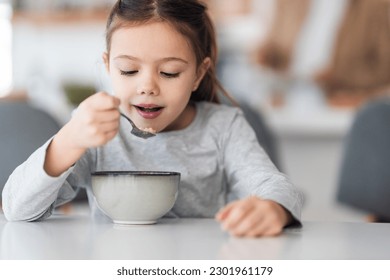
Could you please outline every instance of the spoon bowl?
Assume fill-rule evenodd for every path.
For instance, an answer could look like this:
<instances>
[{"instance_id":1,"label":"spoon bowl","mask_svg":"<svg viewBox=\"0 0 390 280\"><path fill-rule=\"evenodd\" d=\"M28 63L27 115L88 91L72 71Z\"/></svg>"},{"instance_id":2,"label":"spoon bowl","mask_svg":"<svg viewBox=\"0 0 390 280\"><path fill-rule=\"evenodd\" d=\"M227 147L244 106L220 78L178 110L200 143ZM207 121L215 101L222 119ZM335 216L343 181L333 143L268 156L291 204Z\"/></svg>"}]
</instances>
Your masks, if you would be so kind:
<instances>
[{"instance_id":1,"label":"spoon bowl","mask_svg":"<svg viewBox=\"0 0 390 280\"><path fill-rule=\"evenodd\" d=\"M131 124L132 128L131 133L136 136L141 138L146 139L151 137L156 136L156 134L146 131L139 129L131 119L127 116L124 113L120 112L120 115L126 119Z\"/></svg>"}]
</instances>

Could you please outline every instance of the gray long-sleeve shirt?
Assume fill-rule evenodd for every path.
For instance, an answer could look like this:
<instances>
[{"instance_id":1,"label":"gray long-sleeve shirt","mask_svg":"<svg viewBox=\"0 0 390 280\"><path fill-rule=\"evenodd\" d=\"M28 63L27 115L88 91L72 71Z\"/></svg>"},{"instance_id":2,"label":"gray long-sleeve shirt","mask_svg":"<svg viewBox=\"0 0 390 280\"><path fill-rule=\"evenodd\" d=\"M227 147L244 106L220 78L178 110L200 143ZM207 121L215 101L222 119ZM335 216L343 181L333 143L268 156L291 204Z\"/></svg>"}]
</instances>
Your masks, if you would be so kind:
<instances>
[{"instance_id":1,"label":"gray long-sleeve shirt","mask_svg":"<svg viewBox=\"0 0 390 280\"><path fill-rule=\"evenodd\" d=\"M183 130L159 133L154 137L144 140L130 134L131 126L125 121L121 121L119 134L104 146L88 150L78 162L58 177L52 177L45 173L43 166L47 147L51 140L41 147L12 173L3 190L3 210L7 220L22 220L31 221L46 218L50 215L55 206L62 204L74 198L78 187L86 188L91 209L94 217L105 216L97 207L91 188L91 172L97 171L146 170L174 171L182 173L178 198L168 216L181 217L211 217L230 200L243 198L252 195L278 202L299 221L303 201L301 193L293 185L286 176L278 171L259 144L253 131L238 108L204 102L198 102L196 106L196 116L192 123Z\"/></svg>"}]
</instances>

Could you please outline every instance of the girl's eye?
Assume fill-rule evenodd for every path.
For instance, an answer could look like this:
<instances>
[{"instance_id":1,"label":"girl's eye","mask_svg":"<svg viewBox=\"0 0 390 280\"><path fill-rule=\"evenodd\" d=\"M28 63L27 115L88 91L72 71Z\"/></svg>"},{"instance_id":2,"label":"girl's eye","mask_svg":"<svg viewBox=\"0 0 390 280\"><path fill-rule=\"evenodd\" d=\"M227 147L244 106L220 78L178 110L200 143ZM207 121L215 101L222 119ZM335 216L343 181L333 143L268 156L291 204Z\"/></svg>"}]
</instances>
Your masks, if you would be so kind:
<instances>
[{"instance_id":1,"label":"girl's eye","mask_svg":"<svg viewBox=\"0 0 390 280\"><path fill-rule=\"evenodd\" d=\"M167 78L175 78L179 76L180 74L179 72L175 73L160 72L162 76L163 76Z\"/></svg>"},{"instance_id":2,"label":"girl's eye","mask_svg":"<svg viewBox=\"0 0 390 280\"><path fill-rule=\"evenodd\" d=\"M124 71L120 70L120 74L122 75L129 76L136 74L138 71L137 70L131 71Z\"/></svg>"}]
</instances>

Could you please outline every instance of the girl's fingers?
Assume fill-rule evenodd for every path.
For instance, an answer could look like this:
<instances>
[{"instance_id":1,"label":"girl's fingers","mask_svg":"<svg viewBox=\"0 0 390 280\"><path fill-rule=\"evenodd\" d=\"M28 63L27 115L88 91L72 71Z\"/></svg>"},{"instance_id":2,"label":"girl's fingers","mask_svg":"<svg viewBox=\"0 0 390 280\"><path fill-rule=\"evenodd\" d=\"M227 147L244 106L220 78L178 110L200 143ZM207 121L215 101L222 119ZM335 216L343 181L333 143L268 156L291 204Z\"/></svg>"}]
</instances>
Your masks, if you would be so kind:
<instances>
[{"instance_id":1,"label":"girl's fingers","mask_svg":"<svg viewBox=\"0 0 390 280\"><path fill-rule=\"evenodd\" d=\"M253 204L260 199L260 198L253 196L247 198L246 199L234 201L226 205L226 206L219 210L219 211L216 215L216 219L219 221L225 220L231 210L236 207L242 207L239 205L243 204L242 205L248 204L247 205Z\"/></svg>"},{"instance_id":2,"label":"girl's fingers","mask_svg":"<svg viewBox=\"0 0 390 280\"><path fill-rule=\"evenodd\" d=\"M244 200L234 204L226 215L222 223L222 225L224 229L229 231L236 227L245 216L250 212L252 208L252 204L250 203L246 203L246 200Z\"/></svg>"},{"instance_id":3,"label":"girl's fingers","mask_svg":"<svg viewBox=\"0 0 390 280\"><path fill-rule=\"evenodd\" d=\"M258 210L254 208L251 212L246 215L235 227L231 229L231 233L234 235L239 236L244 236L253 231L258 231L255 229L261 229L259 228L264 227L264 224L265 218L261 211L255 211Z\"/></svg>"},{"instance_id":4,"label":"girl's fingers","mask_svg":"<svg viewBox=\"0 0 390 280\"><path fill-rule=\"evenodd\" d=\"M119 108L120 103L120 99L114 96L112 96L104 92L98 92L87 99L87 101L86 105L96 110L102 111L106 110L115 109Z\"/></svg>"},{"instance_id":5,"label":"girl's fingers","mask_svg":"<svg viewBox=\"0 0 390 280\"><path fill-rule=\"evenodd\" d=\"M278 224L265 222L258 225L251 230L246 233L245 236L251 237L268 236L274 236L278 235L283 231L283 227Z\"/></svg>"},{"instance_id":6,"label":"girl's fingers","mask_svg":"<svg viewBox=\"0 0 390 280\"><path fill-rule=\"evenodd\" d=\"M228 215L230 211L234 206L237 202L231 202L221 209L219 211L215 216L215 218L219 221L223 221Z\"/></svg>"},{"instance_id":7,"label":"girl's fingers","mask_svg":"<svg viewBox=\"0 0 390 280\"><path fill-rule=\"evenodd\" d=\"M116 121L108 121L110 122L105 122L100 124L100 128L102 133L108 133L114 131L118 131L119 129L119 123Z\"/></svg>"},{"instance_id":8,"label":"girl's fingers","mask_svg":"<svg viewBox=\"0 0 390 280\"><path fill-rule=\"evenodd\" d=\"M114 109L104 110L98 110L83 106L83 107L78 108L75 114L74 118L78 120L82 125L87 126L98 126L103 123L110 122L115 122L119 123L120 115L119 110L115 108Z\"/></svg>"},{"instance_id":9,"label":"girl's fingers","mask_svg":"<svg viewBox=\"0 0 390 280\"><path fill-rule=\"evenodd\" d=\"M106 132L105 137L106 135L106 138L108 141L112 139L116 136L117 132L117 130L111 130L113 131Z\"/></svg>"},{"instance_id":10,"label":"girl's fingers","mask_svg":"<svg viewBox=\"0 0 390 280\"><path fill-rule=\"evenodd\" d=\"M104 92L100 92L93 95L82 102L77 109L71 120L67 125L68 134L70 135L69 140L70 145L77 148L86 148L102 146L112 139L117 134L119 127L119 123L120 116L118 108L120 103L119 99Z\"/></svg>"},{"instance_id":11,"label":"girl's fingers","mask_svg":"<svg viewBox=\"0 0 390 280\"><path fill-rule=\"evenodd\" d=\"M118 131L119 127L119 125L117 121L111 121L113 122L108 122L100 123L96 125L91 126L87 128L87 133L92 137L96 137L100 135L104 135L106 133L113 131Z\"/></svg>"},{"instance_id":12,"label":"girl's fingers","mask_svg":"<svg viewBox=\"0 0 390 280\"><path fill-rule=\"evenodd\" d=\"M116 121L117 123L120 118L120 114L118 110L116 109L110 109L112 110L100 111L96 113L91 116L91 122L101 123L110 122Z\"/></svg>"},{"instance_id":13,"label":"girl's fingers","mask_svg":"<svg viewBox=\"0 0 390 280\"><path fill-rule=\"evenodd\" d=\"M266 223L260 223L254 227L249 231L245 233L245 236L248 237L253 237L266 236L268 235L264 234L270 230L270 225Z\"/></svg>"}]
</instances>

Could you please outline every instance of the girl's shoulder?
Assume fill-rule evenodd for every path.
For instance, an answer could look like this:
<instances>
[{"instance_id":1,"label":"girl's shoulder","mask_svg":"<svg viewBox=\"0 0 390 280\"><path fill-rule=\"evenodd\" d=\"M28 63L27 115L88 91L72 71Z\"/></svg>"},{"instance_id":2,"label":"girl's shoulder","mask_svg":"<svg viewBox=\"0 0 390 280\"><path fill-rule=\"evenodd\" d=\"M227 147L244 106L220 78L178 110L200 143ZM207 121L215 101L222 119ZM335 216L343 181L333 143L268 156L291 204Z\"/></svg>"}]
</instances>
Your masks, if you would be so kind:
<instances>
[{"instance_id":1,"label":"girl's shoulder","mask_svg":"<svg viewBox=\"0 0 390 280\"><path fill-rule=\"evenodd\" d=\"M249 135L253 134L253 130L251 130L250 126L246 119L242 110L240 107L223 104L218 104L207 102L199 102L197 105L197 120L191 131L195 134L199 134L200 130L202 135L207 135L213 139L216 140L221 144L233 134L241 136L245 138L252 137Z\"/></svg>"},{"instance_id":2,"label":"girl's shoulder","mask_svg":"<svg viewBox=\"0 0 390 280\"><path fill-rule=\"evenodd\" d=\"M220 123L229 123L238 117L243 117L243 113L241 109L238 107L222 104L218 104L210 102L203 101L197 103L197 109L199 116L203 117L203 119L210 121L214 121Z\"/></svg>"},{"instance_id":3,"label":"girl's shoulder","mask_svg":"<svg viewBox=\"0 0 390 280\"><path fill-rule=\"evenodd\" d=\"M202 127L208 127L214 130L223 131L229 130L233 123L237 122L241 123L245 118L242 111L239 107L223 104L219 104L215 103L202 101L203 102L197 102L197 123Z\"/></svg>"}]
</instances>

